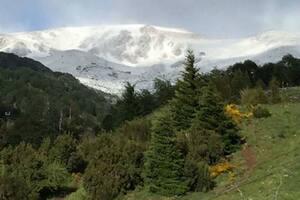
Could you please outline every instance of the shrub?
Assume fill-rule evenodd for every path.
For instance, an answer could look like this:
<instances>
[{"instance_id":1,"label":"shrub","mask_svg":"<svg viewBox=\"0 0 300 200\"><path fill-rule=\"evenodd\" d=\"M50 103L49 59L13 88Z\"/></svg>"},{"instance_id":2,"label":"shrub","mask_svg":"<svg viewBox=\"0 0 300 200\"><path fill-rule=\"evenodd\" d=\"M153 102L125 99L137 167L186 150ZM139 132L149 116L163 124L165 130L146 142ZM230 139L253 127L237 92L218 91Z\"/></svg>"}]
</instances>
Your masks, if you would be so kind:
<instances>
[{"instance_id":1,"label":"shrub","mask_svg":"<svg viewBox=\"0 0 300 200\"><path fill-rule=\"evenodd\" d=\"M271 114L267 108L264 108L260 106L257 106L253 108L253 116L256 118L266 118L271 116Z\"/></svg>"},{"instance_id":2,"label":"shrub","mask_svg":"<svg viewBox=\"0 0 300 200\"><path fill-rule=\"evenodd\" d=\"M88 167L84 176L84 186L85 190L89 193L90 197L90 199L97 200L101 200L103 199L108 200L112 200L118 195L121 190L122 186L122 177L126 177L126 169L120 165L115 165L113 166L109 164L103 162L99 162L88 166Z\"/></svg>"},{"instance_id":3,"label":"shrub","mask_svg":"<svg viewBox=\"0 0 300 200\"><path fill-rule=\"evenodd\" d=\"M1 151L1 160L5 169L4 175L8 177L12 177L21 183L25 183L29 186L26 189L27 194L31 196L38 194L40 198L44 198L60 188L66 187L69 181L69 175L66 169L61 164L57 163L53 163L49 162L48 158L40 152L35 150L32 146L24 143L22 143L15 147L7 147ZM11 185L11 189L14 189L15 185Z\"/></svg>"},{"instance_id":4,"label":"shrub","mask_svg":"<svg viewBox=\"0 0 300 200\"><path fill-rule=\"evenodd\" d=\"M209 167L209 170L211 177L215 178L216 177L220 175L221 173L228 172L233 169L234 166L231 164L226 160L222 162L220 162L218 163Z\"/></svg>"},{"instance_id":5,"label":"shrub","mask_svg":"<svg viewBox=\"0 0 300 200\"><path fill-rule=\"evenodd\" d=\"M268 102L268 99L264 91L261 87L257 87L259 88L246 89L242 90L241 93L241 103L244 105L251 105L264 104Z\"/></svg>"},{"instance_id":6,"label":"shrub","mask_svg":"<svg viewBox=\"0 0 300 200\"><path fill-rule=\"evenodd\" d=\"M243 113L238 109L237 105L233 104L229 104L225 106L225 111L227 115L231 117L234 121L234 122L238 124L243 120L241 119L246 119L252 117L253 113L251 112L247 113Z\"/></svg>"},{"instance_id":7,"label":"shrub","mask_svg":"<svg viewBox=\"0 0 300 200\"><path fill-rule=\"evenodd\" d=\"M203 192L205 192L213 188L215 184L210 175L209 171L209 167L206 162L200 161L201 162L197 162L193 160L188 158L185 163L185 176L187 177L188 185L190 191Z\"/></svg>"},{"instance_id":8,"label":"shrub","mask_svg":"<svg viewBox=\"0 0 300 200\"><path fill-rule=\"evenodd\" d=\"M48 157L51 162L57 162L61 164L66 167L69 172L83 172L85 167L86 167L86 164L83 159L79 154L77 151L77 143L74 138L71 135L65 134L58 136L54 141L49 151Z\"/></svg>"},{"instance_id":9,"label":"shrub","mask_svg":"<svg viewBox=\"0 0 300 200\"><path fill-rule=\"evenodd\" d=\"M0 199L3 200L16 200L20 199L27 200L33 200L38 199L38 194L36 193L30 193L30 189L27 184L26 182L25 182L21 179L17 177L9 176L6 174L2 175L4 176L0 176Z\"/></svg>"},{"instance_id":10,"label":"shrub","mask_svg":"<svg viewBox=\"0 0 300 200\"><path fill-rule=\"evenodd\" d=\"M144 147L138 143L127 139L118 135L115 136L110 134L103 134L96 137L92 137L84 139L80 147L81 152L83 156L88 162L88 166L85 171L83 179L83 185L91 199L95 200L100 199L110 200L115 198L122 192L135 189L136 186L142 182L141 174L143 163L143 155Z\"/></svg>"},{"instance_id":11,"label":"shrub","mask_svg":"<svg viewBox=\"0 0 300 200\"><path fill-rule=\"evenodd\" d=\"M121 134L127 138L131 140L137 141L144 142L148 141L150 138L150 131L151 125L150 120L149 120L145 118L139 118L141 119L136 119L131 121L127 121L115 132L117 132Z\"/></svg>"}]
</instances>

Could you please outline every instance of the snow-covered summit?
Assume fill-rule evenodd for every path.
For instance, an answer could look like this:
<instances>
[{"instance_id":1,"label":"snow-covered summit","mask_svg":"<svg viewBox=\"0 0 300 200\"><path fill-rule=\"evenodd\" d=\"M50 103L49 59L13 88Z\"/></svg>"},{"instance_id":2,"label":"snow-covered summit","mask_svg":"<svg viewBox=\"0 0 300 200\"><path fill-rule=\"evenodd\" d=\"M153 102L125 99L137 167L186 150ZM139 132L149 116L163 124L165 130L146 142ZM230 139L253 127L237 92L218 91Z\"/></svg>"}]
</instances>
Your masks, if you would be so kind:
<instances>
[{"instance_id":1,"label":"snow-covered summit","mask_svg":"<svg viewBox=\"0 0 300 200\"><path fill-rule=\"evenodd\" d=\"M132 25L109 25L82 27L69 27L30 32L20 32L16 33L0 34L0 51L11 52L23 56L34 58L54 70L71 73L83 83L92 87L97 88L112 93L119 93L121 90L125 81L137 84L137 88L151 88L153 79L157 77L175 80L178 76L179 72L182 68L181 64L187 49L193 49L197 57L202 59L199 65L204 71L208 71L213 67L223 67L247 59L252 59L259 63L279 61L284 54L291 53L295 56L300 56L300 34L281 31L270 31L246 38L234 39L220 39L203 37L197 34L181 29L169 28L139 24Z\"/></svg>"},{"instance_id":2,"label":"snow-covered summit","mask_svg":"<svg viewBox=\"0 0 300 200\"><path fill-rule=\"evenodd\" d=\"M108 26L73 27L51 29L43 31L12 33L13 34L4 34L0 36L0 50L5 51L14 52L22 56L37 57L43 57L51 54L52 50L57 50L62 51L74 49L89 52L94 55L119 63L131 66L141 66L152 65L162 61L172 61L182 56L187 47L187 43L191 43L199 38L197 35L185 30L143 25L112 25Z\"/></svg>"}]
</instances>

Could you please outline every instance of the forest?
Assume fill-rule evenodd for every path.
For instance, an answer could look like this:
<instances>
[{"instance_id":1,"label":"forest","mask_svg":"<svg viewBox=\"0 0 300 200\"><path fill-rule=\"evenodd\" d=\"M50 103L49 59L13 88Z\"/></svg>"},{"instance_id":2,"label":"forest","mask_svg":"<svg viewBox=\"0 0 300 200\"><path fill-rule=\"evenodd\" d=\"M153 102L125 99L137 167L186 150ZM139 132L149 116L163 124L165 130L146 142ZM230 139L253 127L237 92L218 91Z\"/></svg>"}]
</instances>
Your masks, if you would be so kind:
<instances>
[{"instance_id":1,"label":"forest","mask_svg":"<svg viewBox=\"0 0 300 200\"><path fill-rule=\"evenodd\" d=\"M219 179L226 171L232 179L235 172L231 171L231 163L238 152L243 152L251 140L244 132L246 123L250 123L251 119L266 120L275 116L269 106L300 102L300 98L286 98L282 92L300 86L300 60L290 55L286 55L278 63L268 63L261 66L250 60L235 64L223 70L215 68L210 73L201 73L201 66L195 66L195 57L192 51L188 51L181 76L174 85L168 80L154 79L153 91L135 89L134 85L127 83L121 96L114 102L110 101L110 96L83 85L71 75L52 71L40 63L28 58L22 58L12 54L0 53L0 200L23 199L57 199L78 200L89 199L98 200L129 199L151 199L143 196L138 197L139 193L156 196L152 199L162 199L161 197L178 197L182 198L193 193L208 194L220 185ZM279 138L287 137L282 133Z\"/></svg>"}]
</instances>

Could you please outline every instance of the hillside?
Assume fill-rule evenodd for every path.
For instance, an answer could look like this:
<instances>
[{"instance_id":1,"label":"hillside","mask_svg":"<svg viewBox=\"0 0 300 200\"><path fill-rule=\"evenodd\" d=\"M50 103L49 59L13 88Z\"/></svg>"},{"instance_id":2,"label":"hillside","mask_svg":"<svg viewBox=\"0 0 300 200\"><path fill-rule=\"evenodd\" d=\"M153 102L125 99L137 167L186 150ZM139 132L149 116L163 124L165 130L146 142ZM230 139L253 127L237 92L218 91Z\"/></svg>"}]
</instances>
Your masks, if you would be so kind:
<instances>
[{"instance_id":1,"label":"hillside","mask_svg":"<svg viewBox=\"0 0 300 200\"><path fill-rule=\"evenodd\" d=\"M55 138L57 135L68 132L76 137L78 137L86 132L94 133L101 128L102 121L106 114L109 104L105 99L103 95L83 85L71 75L58 72L54 72L40 63L31 59L26 58L22 58L12 54L0 53L0 119L1 145L12 144L16 144L22 141L38 144L45 137Z\"/></svg>"},{"instance_id":2,"label":"hillside","mask_svg":"<svg viewBox=\"0 0 300 200\"><path fill-rule=\"evenodd\" d=\"M299 108L299 60L290 55L284 56L280 62L258 66L250 60L232 65L226 70L217 70L204 74L200 73L195 65L197 60L192 51L188 51L184 70L176 85L160 80L155 80L155 92L145 90L139 91L134 86L128 83L121 98L112 106L107 103L102 94L86 87L71 75L50 71L39 63L29 59L6 54L2 54L4 68L0 68L1 98L0 110L1 114L0 193L10 199L49 199L53 198L106 200L121 199L129 200L200 199L224 199L257 198L262 199L272 197L294 199L300 195L295 188L299 178L297 162L298 162L299 128L298 120L300 112Z\"/></svg>"},{"instance_id":3,"label":"hillside","mask_svg":"<svg viewBox=\"0 0 300 200\"><path fill-rule=\"evenodd\" d=\"M206 193L193 193L183 197L166 198L150 194L143 191L137 191L123 198L126 200L136 200L140 199L147 200L162 200L171 199L194 200L202 199L205 200L229 200L252 199L266 200L269 199L289 199L294 200L300 197L298 186L300 180L299 165L300 161L299 152L300 140L299 133L300 127L298 121L300 114L300 105L298 100L298 103L286 103L274 105L265 105L271 112L272 116L265 119L252 119L243 123L241 127L242 134L247 140L247 144L253 154L245 157L243 150L235 153L232 158L231 164L235 167L233 171L236 174L233 180L230 179L228 174L221 175L217 180L217 186L213 191ZM295 99L300 98L300 89L293 89L288 94ZM249 157L254 157L254 165L249 170ZM283 95L287 96L287 90Z\"/></svg>"}]
</instances>

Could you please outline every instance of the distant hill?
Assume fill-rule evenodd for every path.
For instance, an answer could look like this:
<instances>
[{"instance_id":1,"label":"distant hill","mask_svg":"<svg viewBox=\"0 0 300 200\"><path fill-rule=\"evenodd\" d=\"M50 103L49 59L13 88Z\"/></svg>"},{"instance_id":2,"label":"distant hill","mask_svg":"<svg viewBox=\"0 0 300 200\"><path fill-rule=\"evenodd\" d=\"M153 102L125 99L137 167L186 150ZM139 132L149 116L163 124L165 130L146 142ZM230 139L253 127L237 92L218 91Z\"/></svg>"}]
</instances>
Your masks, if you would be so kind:
<instances>
[{"instance_id":1,"label":"distant hill","mask_svg":"<svg viewBox=\"0 0 300 200\"><path fill-rule=\"evenodd\" d=\"M24 58L11 53L8 53L0 52L0 67L3 69L7 69L16 70L22 67L30 69L34 71L43 72L50 72L52 71L41 63L32 59L24 57Z\"/></svg>"},{"instance_id":2,"label":"distant hill","mask_svg":"<svg viewBox=\"0 0 300 200\"><path fill-rule=\"evenodd\" d=\"M106 114L109 104L104 97L103 93L100 93L83 85L75 78L69 74L57 72L53 72L42 64L32 59L19 57L13 54L4 53L0 53L0 132L2 146L8 143L15 144L24 141L32 143L39 143L45 137L53 138L62 133L69 133L77 137L87 132L96 133L101 127L102 121Z\"/></svg>"}]
</instances>

